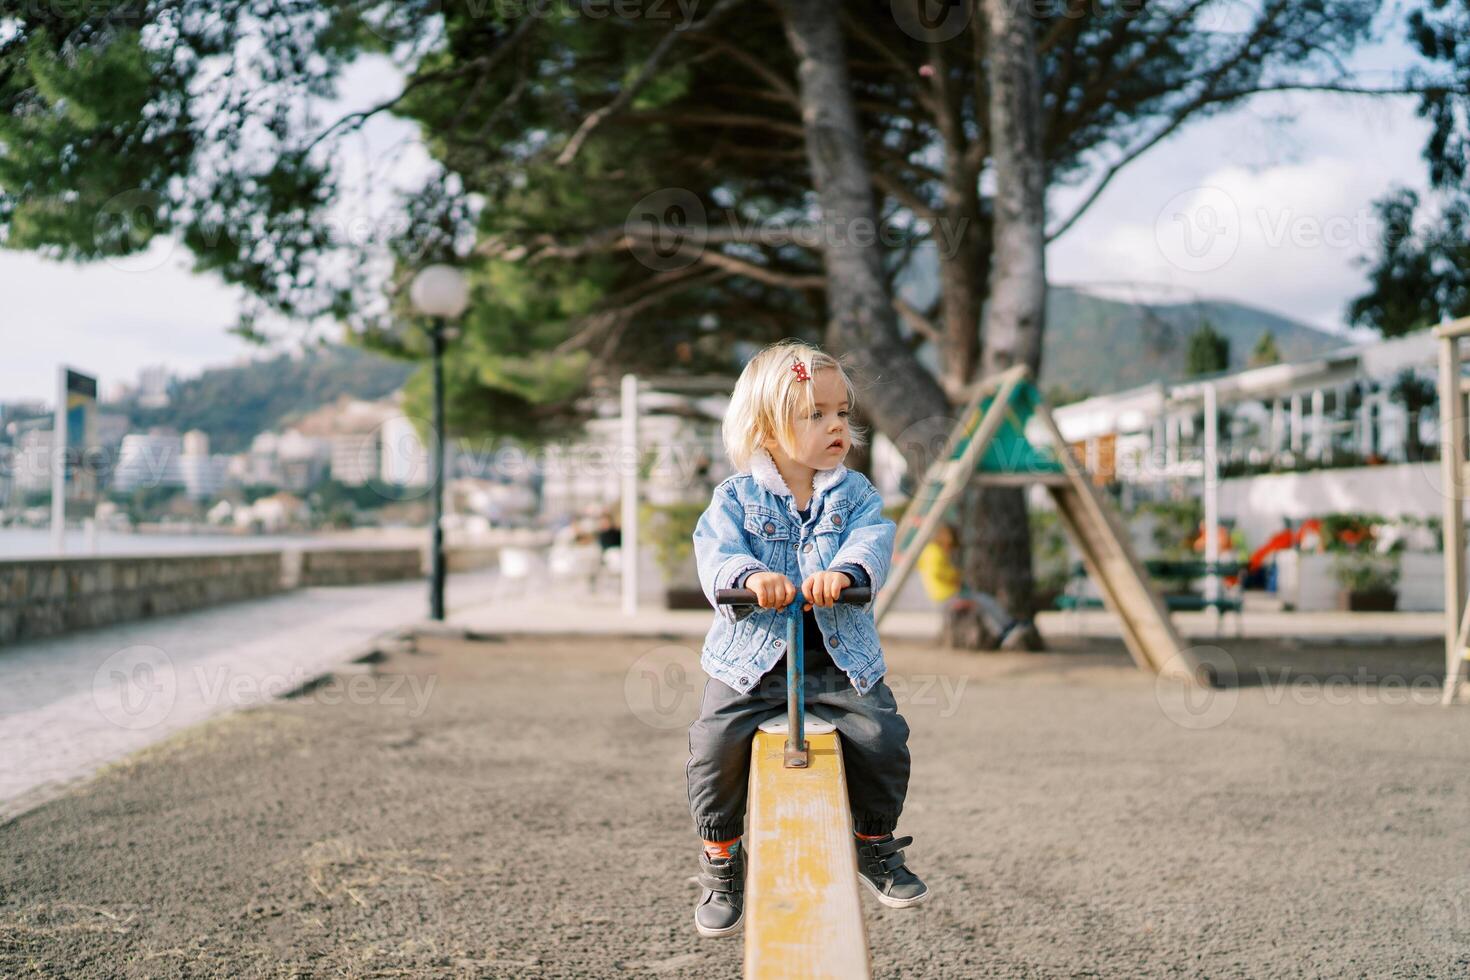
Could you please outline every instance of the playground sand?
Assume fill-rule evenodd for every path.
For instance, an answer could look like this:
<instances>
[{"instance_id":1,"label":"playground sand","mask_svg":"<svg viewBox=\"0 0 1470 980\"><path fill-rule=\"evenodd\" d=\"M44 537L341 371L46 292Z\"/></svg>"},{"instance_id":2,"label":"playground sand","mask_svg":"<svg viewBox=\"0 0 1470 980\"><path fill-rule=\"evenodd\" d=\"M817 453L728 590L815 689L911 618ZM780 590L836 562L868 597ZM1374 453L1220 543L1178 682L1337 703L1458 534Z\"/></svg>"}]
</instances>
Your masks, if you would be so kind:
<instances>
[{"instance_id":1,"label":"playground sand","mask_svg":"<svg viewBox=\"0 0 1470 980\"><path fill-rule=\"evenodd\" d=\"M133 977L233 976L738 977L741 942L700 939L691 925L696 845L685 792L686 731L703 684L695 646L683 640L551 639L468 642L437 638L291 699L187 729L0 829L0 976ZM912 788L899 833L915 836L908 859L936 892L926 907L890 912L863 896L877 977L1452 977L1470 972L1470 798L1467 709L1436 707L1437 645L1320 647L1222 641L1205 655L1236 670L1240 685L1195 701L1137 671L1118 647L1035 655L972 655L891 644L889 680L912 726Z\"/></svg>"}]
</instances>

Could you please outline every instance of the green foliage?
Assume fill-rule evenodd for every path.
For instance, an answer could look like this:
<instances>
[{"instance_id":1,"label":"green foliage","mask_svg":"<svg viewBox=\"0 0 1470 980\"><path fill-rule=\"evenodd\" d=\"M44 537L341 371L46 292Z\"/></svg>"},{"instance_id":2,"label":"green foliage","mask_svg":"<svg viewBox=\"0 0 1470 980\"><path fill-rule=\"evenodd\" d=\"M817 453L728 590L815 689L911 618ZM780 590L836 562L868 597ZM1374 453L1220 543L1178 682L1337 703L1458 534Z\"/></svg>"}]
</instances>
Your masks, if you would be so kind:
<instances>
[{"instance_id":1,"label":"green foliage","mask_svg":"<svg viewBox=\"0 0 1470 980\"><path fill-rule=\"evenodd\" d=\"M1438 215L1419 214L1420 195L1406 187L1397 187L1374 204L1381 231L1376 255L1360 257L1359 264L1368 268L1370 288L1347 305L1346 318L1355 325L1371 327L1390 337L1433 326L1441 320L1470 316L1470 180L1470 145L1466 93L1470 91L1470 58L1466 54L1465 38L1470 36L1470 4L1435 1L1409 5L1406 38L1422 60L1408 73L1416 81L1432 77L1442 85L1420 97L1416 115L1428 121L1430 132L1422 154L1428 167L1430 187L1439 193Z\"/></svg>"},{"instance_id":2,"label":"green foliage","mask_svg":"<svg viewBox=\"0 0 1470 980\"><path fill-rule=\"evenodd\" d=\"M276 429L298 417L345 394L368 400L380 399L402 387L413 366L350 347L328 346L309 350L298 357L283 354L240 366L212 369L196 377L174 383L168 406L152 410L129 400L121 406L135 431L155 426L170 426L181 432L197 428L210 436L212 452L231 453L246 450L255 434Z\"/></svg>"},{"instance_id":3,"label":"green foliage","mask_svg":"<svg viewBox=\"0 0 1470 980\"><path fill-rule=\"evenodd\" d=\"M1230 365L1230 344L1228 339L1216 331L1207 320L1190 335L1186 357L1186 372L1192 377L1225 371Z\"/></svg>"},{"instance_id":4,"label":"green foliage","mask_svg":"<svg viewBox=\"0 0 1470 980\"><path fill-rule=\"evenodd\" d=\"M1033 508L1028 513L1036 590L1041 593L1060 593L1065 591L1071 575L1068 540L1056 510Z\"/></svg>"},{"instance_id":5,"label":"green foliage","mask_svg":"<svg viewBox=\"0 0 1470 980\"><path fill-rule=\"evenodd\" d=\"M108 495L110 500L122 508L134 524L157 521L171 513L184 498L184 488L176 486L144 486L127 493L114 492Z\"/></svg>"},{"instance_id":6,"label":"green foliage","mask_svg":"<svg viewBox=\"0 0 1470 980\"><path fill-rule=\"evenodd\" d=\"M1335 555L1332 564L1332 573L1341 588L1354 593L1392 592L1399 582L1401 571L1400 557L1396 554L1375 554L1364 552L1342 552Z\"/></svg>"},{"instance_id":7,"label":"green foliage","mask_svg":"<svg viewBox=\"0 0 1470 980\"><path fill-rule=\"evenodd\" d=\"M1193 541L1198 536L1203 518L1203 505L1199 499L1191 498L1177 501L1156 501L1140 503L1134 514L1151 516L1154 520L1152 535L1153 543L1161 558L1178 559L1194 557Z\"/></svg>"},{"instance_id":8,"label":"green foliage","mask_svg":"<svg viewBox=\"0 0 1470 980\"><path fill-rule=\"evenodd\" d=\"M1444 204L1435 227L1415 228L1416 223L1427 226L1432 219L1419 216L1420 197L1414 190L1400 189L1374 202L1375 215L1382 228L1377 256L1359 259L1357 265L1368 267L1370 290L1349 303L1345 316L1352 325L1372 328L1387 336L1397 336L1434 326L1442 319L1470 316L1470 199L1452 199Z\"/></svg>"},{"instance_id":9,"label":"green foliage","mask_svg":"<svg viewBox=\"0 0 1470 980\"><path fill-rule=\"evenodd\" d=\"M1390 391L1390 397L1403 406L1408 412L1416 414L1437 404L1437 390L1434 382L1421 376L1412 369L1405 368L1397 375Z\"/></svg>"},{"instance_id":10,"label":"green foliage","mask_svg":"<svg viewBox=\"0 0 1470 980\"><path fill-rule=\"evenodd\" d=\"M657 560L667 579L672 585L680 585L673 579L683 571L685 564L693 553L693 533L700 517L708 506L707 502L661 505L644 504L640 506L640 521L653 545Z\"/></svg>"},{"instance_id":11,"label":"green foliage","mask_svg":"<svg viewBox=\"0 0 1470 980\"><path fill-rule=\"evenodd\" d=\"M1377 514L1350 512L1334 512L1320 516L1325 551L1334 552L1371 552L1376 537L1375 529L1387 521L1382 515Z\"/></svg>"},{"instance_id":12,"label":"green foliage","mask_svg":"<svg viewBox=\"0 0 1470 980\"><path fill-rule=\"evenodd\" d=\"M1274 334L1268 330L1263 331L1252 351L1248 362L1251 367L1269 366L1280 363L1282 359L1281 354L1277 346Z\"/></svg>"},{"instance_id":13,"label":"green foliage","mask_svg":"<svg viewBox=\"0 0 1470 980\"><path fill-rule=\"evenodd\" d=\"M728 241L733 228L796 226L812 216L803 122L791 98L796 66L775 5L745 4L710 30L687 29L714 5L590 9L566 4L442 4L353 0L299 3L98 0L87 4L25 4L6 14L0 50L0 242L81 259L134 253L162 234L185 242L198 264L255 297L238 328L253 337L268 309L302 321L322 315L352 326L371 344L405 354L423 347L391 333L409 317L404 286L423 263L451 259L466 265L475 288L449 396L463 430L544 436L577 412L574 397L621 374L732 372L736 343L821 336L825 312L819 249L775 235ZM1282 83L1338 62L1368 35L1378 5L1354 0L1271 6L1241 33L1252 41L1242 50L1210 28L1214 3L1181 12L1144 6L1122 18L1053 7L1036 13L1039 36L1065 38L1042 58L1049 179L1073 186L1095 176L1101 149L1146 135L1139 127L1222 111L1266 82ZM896 270L937 223L913 220L929 210L959 220L978 271L988 267L990 201L951 214L953 186L974 185L986 162L985 64L973 28L941 47L897 30L890 4L845 6L852 78L871 155L884 173L885 261ZM437 169L391 213L408 219L402 229L362 247L335 234L339 147L380 110L417 123ZM384 55L408 76L401 96L324 127L321 102L334 98L343 67L364 54ZM937 102L920 66L942 65L953 100ZM650 225L694 248L664 250L630 232ZM625 106L615 102L658 53L663 58ZM562 153L591 117L600 121L575 157ZM1436 13L1422 22L1420 36L1453 38ZM943 159L968 161L969 175L935 172ZM954 152L939 153L944 129L962 135ZM1446 135L1431 147L1446 156L1460 145ZM1454 102L1433 118L1455 120Z\"/></svg>"}]
</instances>

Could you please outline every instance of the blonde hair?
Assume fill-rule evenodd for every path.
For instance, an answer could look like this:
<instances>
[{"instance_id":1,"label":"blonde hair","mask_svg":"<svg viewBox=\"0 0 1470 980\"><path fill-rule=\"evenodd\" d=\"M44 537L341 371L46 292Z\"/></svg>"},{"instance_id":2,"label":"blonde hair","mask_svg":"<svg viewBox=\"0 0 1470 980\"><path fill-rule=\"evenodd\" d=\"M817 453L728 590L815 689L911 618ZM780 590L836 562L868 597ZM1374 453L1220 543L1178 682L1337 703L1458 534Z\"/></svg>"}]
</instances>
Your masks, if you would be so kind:
<instances>
[{"instance_id":1,"label":"blonde hair","mask_svg":"<svg viewBox=\"0 0 1470 980\"><path fill-rule=\"evenodd\" d=\"M856 406L855 388L841 361L812 345L793 339L766 346L746 364L736 383L722 426L722 438L727 456L738 471L749 472L751 458L763 445L765 439L774 437L784 451L793 456L796 450L795 418L799 409L811 412L815 407L814 384L798 378L793 366L800 361L813 380L817 371L829 369L837 371L844 385L850 409ZM852 446L865 445L866 430L850 425Z\"/></svg>"}]
</instances>

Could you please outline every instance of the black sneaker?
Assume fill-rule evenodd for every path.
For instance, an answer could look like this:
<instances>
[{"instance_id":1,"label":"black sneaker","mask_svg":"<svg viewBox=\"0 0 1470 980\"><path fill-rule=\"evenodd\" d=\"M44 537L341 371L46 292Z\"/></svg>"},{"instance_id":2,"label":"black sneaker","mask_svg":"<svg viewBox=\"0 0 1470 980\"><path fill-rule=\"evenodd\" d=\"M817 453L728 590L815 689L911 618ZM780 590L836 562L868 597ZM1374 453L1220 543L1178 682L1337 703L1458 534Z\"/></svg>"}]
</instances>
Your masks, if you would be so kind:
<instances>
[{"instance_id":1,"label":"black sneaker","mask_svg":"<svg viewBox=\"0 0 1470 980\"><path fill-rule=\"evenodd\" d=\"M928 886L907 868L901 848L914 842L910 836L895 839L890 833L877 840L866 840L855 837L860 880L883 905L893 908L904 908L917 905L929 897Z\"/></svg>"},{"instance_id":2,"label":"black sneaker","mask_svg":"<svg viewBox=\"0 0 1470 980\"><path fill-rule=\"evenodd\" d=\"M731 858L710 858L701 847L700 858L701 871L697 880L701 887L700 897L695 909L694 918L697 931L704 937L720 937L735 934L741 927L743 920L743 901L744 863L742 841L731 845Z\"/></svg>"}]
</instances>

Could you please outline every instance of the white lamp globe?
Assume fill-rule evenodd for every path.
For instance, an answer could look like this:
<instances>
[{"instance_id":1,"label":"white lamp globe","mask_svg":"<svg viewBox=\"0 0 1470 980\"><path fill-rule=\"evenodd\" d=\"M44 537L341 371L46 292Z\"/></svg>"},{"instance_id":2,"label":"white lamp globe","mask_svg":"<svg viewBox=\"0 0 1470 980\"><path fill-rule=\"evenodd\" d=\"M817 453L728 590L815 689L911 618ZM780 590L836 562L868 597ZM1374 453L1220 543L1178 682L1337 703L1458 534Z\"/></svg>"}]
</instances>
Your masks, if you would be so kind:
<instances>
[{"instance_id":1,"label":"white lamp globe","mask_svg":"<svg viewBox=\"0 0 1470 980\"><path fill-rule=\"evenodd\" d=\"M459 269L449 265L438 264L427 266L416 275L410 287L410 299L416 311L425 315L450 319L458 318L467 307L469 299L469 288L465 277Z\"/></svg>"}]
</instances>

